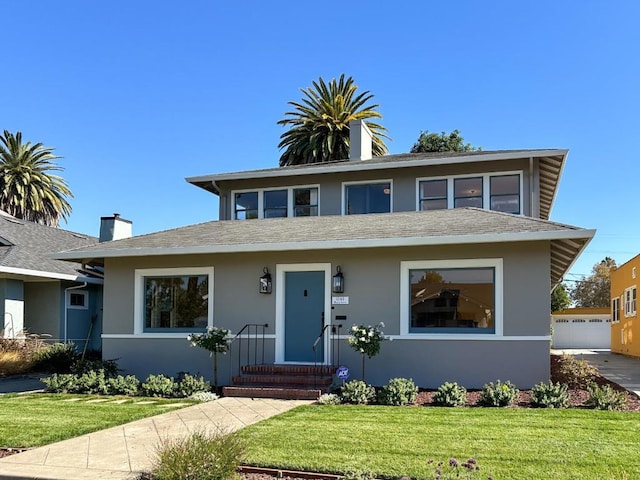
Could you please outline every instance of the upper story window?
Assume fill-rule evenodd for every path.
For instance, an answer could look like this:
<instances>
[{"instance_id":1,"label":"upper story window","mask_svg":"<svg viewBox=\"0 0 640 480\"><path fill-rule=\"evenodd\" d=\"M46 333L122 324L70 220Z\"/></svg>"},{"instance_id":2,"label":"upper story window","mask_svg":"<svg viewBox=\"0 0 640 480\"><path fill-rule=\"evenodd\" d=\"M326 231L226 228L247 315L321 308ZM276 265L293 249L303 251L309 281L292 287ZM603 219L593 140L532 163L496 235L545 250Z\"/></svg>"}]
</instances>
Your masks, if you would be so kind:
<instances>
[{"instance_id":1,"label":"upper story window","mask_svg":"<svg viewBox=\"0 0 640 480\"><path fill-rule=\"evenodd\" d=\"M522 199L521 190L522 174L518 172L507 172L498 174L487 174L472 176L459 176L440 178L427 178L418 180L418 202L417 209L422 210L430 210L465 207L484 208L507 213L520 214L522 210Z\"/></svg>"},{"instance_id":2,"label":"upper story window","mask_svg":"<svg viewBox=\"0 0 640 480\"><path fill-rule=\"evenodd\" d=\"M620 298L616 297L611 300L611 305L612 313L611 315L612 323L619 323L620 319Z\"/></svg>"},{"instance_id":3,"label":"upper story window","mask_svg":"<svg viewBox=\"0 0 640 480\"><path fill-rule=\"evenodd\" d=\"M262 218L269 218L299 216L318 216L319 186L302 186L277 189L234 192L233 218L239 220Z\"/></svg>"},{"instance_id":4,"label":"upper story window","mask_svg":"<svg viewBox=\"0 0 640 480\"><path fill-rule=\"evenodd\" d=\"M344 207L344 214L351 214L387 213L391 212L391 181L385 181L377 183L363 183L345 184L344 189L344 196L345 200Z\"/></svg>"},{"instance_id":5,"label":"upper story window","mask_svg":"<svg viewBox=\"0 0 640 480\"><path fill-rule=\"evenodd\" d=\"M635 286L625 289L624 294L624 311L625 317L635 316L636 314L637 294L637 290Z\"/></svg>"}]
</instances>

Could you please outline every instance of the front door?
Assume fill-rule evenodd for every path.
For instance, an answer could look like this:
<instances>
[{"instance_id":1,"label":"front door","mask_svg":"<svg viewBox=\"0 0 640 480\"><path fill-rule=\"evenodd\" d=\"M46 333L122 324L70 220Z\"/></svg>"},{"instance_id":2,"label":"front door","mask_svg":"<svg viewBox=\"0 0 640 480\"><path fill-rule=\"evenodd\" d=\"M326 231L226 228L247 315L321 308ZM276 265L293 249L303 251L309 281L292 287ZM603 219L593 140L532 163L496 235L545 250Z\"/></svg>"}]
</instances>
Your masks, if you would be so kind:
<instances>
[{"instance_id":1,"label":"front door","mask_svg":"<svg viewBox=\"0 0 640 480\"><path fill-rule=\"evenodd\" d=\"M286 271L285 276L284 327L284 362L314 363L324 363L324 338L317 343L315 355L313 349L314 343L320 334L324 325L325 285L325 271Z\"/></svg>"}]
</instances>

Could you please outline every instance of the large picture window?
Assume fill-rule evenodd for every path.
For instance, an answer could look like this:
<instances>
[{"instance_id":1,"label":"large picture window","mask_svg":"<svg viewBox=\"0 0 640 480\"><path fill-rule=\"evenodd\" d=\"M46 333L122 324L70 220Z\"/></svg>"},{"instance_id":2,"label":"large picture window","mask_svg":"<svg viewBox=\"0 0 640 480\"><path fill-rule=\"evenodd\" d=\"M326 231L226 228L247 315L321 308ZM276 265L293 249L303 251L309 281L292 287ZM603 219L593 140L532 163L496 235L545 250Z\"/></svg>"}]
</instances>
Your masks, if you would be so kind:
<instances>
[{"instance_id":1,"label":"large picture window","mask_svg":"<svg viewBox=\"0 0 640 480\"><path fill-rule=\"evenodd\" d=\"M165 333L176 332L194 332L204 330L208 325L212 325L212 294L213 270L206 268L189 268L185 269L160 269L136 270L136 300L137 304L136 333L149 332Z\"/></svg>"},{"instance_id":2,"label":"large picture window","mask_svg":"<svg viewBox=\"0 0 640 480\"><path fill-rule=\"evenodd\" d=\"M391 212L391 182L384 182L382 183L370 183L350 184L345 186L345 214L359 214L382 213L387 213Z\"/></svg>"},{"instance_id":3,"label":"large picture window","mask_svg":"<svg viewBox=\"0 0 640 480\"><path fill-rule=\"evenodd\" d=\"M404 332L411 334L501 334L502 316L501 302L502 294L502 263L500 259L489 259L485 260L463 260L420 262L402 262L402 278L401 292L404 298L403 304Z\"/></svg>"}]
</instances>

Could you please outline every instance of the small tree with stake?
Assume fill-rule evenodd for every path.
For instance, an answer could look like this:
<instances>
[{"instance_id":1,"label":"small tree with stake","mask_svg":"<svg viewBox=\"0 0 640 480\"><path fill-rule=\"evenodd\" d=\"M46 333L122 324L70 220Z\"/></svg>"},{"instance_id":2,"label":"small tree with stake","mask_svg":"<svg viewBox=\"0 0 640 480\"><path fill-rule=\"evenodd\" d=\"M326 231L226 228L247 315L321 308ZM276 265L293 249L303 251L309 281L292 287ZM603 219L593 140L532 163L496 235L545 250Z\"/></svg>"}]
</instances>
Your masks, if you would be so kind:
<instances>
[{"instance_id":1,"label":"small tree with stake","mask_svg":"<svg viewBox=\"0 0 640 480\"><path fill-rule=\"evenodd\" d=\"M351 329L350 337L348 338L348 342L355 351L361 353L362 357L362 381L365 381L365 355L371 358L379 353L382 341L388 339L384 335L382 329L385 325L381 322L377 326L353 325Z\"/></svg>"},{"instance_id":2,"label":"small tree with stake","mask_svg":"<svg viewBox=\"0 0 640 480\"><path fill-rule=\"evenodd\" d=\"M217 354L219 353L226 354L230 348L231 340L230 336L231 330L224 328L220 328L213 326L209 326L203 334L191 334L187 336L187 340L194 346L202 348L210 352L210 356L213 357L214 369L214 385L217 392L218 387L218 371Z\"/></svg>"}]
</instances>

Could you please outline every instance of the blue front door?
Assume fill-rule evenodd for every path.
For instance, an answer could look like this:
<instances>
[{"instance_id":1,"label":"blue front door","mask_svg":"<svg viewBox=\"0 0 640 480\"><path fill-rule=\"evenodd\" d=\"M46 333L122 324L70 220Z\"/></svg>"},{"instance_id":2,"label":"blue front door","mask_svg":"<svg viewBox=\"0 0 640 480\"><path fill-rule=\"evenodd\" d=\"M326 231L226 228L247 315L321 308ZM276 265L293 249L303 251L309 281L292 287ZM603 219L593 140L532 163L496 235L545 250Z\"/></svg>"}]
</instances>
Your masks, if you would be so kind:
<instances>
[{"instance_id":1,"label":"blue front door","mask_svg":"<svg viewBox=\"0 0 640 480\"><path fill-rule=\"evenodd\" d=\"M324 347L322 339L317 345L315 355L312 346L320 334L324 325L325 281L325 271L309 271L307 272L285 272L285 344L284 361L289 362L311 363L316 361L320 363L324 362Z\"/></svg>"}]
</instances>

